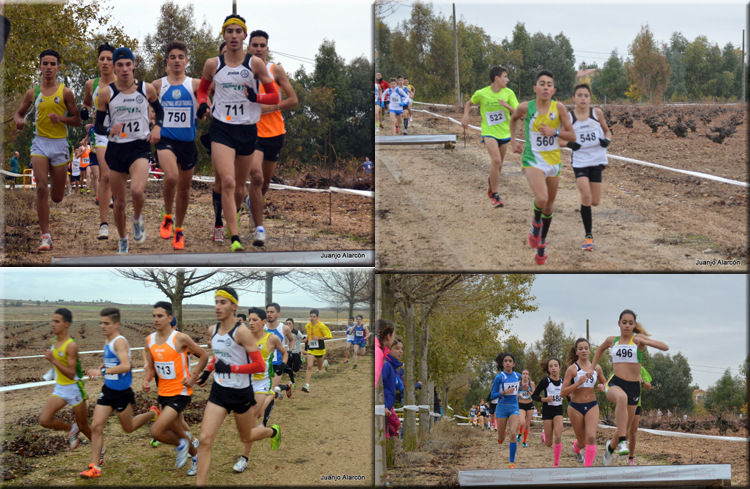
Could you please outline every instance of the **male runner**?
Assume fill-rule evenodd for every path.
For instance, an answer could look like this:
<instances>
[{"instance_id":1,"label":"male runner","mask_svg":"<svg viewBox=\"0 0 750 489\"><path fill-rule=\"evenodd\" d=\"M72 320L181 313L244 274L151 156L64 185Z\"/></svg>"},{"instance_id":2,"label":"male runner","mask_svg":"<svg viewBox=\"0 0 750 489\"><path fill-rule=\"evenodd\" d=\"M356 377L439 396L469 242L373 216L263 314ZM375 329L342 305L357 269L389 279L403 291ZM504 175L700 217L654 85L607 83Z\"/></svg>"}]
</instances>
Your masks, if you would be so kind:
<instances>
[{"instance_id":1,"label":"male runner","mask_svg":"<svg viewBox=\"0 0 750 489\"><path fill-rule=\"evenodd\" d=\"M391 78L390 83L390 88L384 92L389 99L389 107L388 111L391 123L392 133L394 136L398 133L403 114L403 108L402 103L408 99L406 91L399 87L396 78Z\"/></svg>"},{"instance_id":2,"label":"male runner","mask_svg":"<svg viewBox=\"0 0 750 489\"><path fill-rule=\"evenodd\" d=\"M123 47L115 50L113 57L115 65L116 81L101 89L98 97L95 132L99 134L108 134L107 164L112 172L110 176L111 187L115 202L114 214L119 237L117 254L129 253L129 244L126 228L126 187L129 174L131 177L130 190L133 208L133 217L134 241L138 244L145 242L146 234L145 227L141 213L145 202L144 191L148 176L148 163L151 153L150 143L159 143L164 114L156 91L150 83L135 80L133 76L134 66L134 55L129 48ZM149 132L149 104L155 110L155 126ZM104 121L109 113L111 126L107 128Z\"/></svg>"},{"instance_id":3,"label":"male runner","mask_svg":"<svg viewBox=\"0 0 750 489\"><path fill-rule=\"evenodd\" d=\"M354 344L354 332L353 330L355 323L354 324L355 318L350 316L347 326L346 337L347 345L346 343L345 359L344 363L347 364L349 363L350 346Z\"/></svg>"},{"instance_id":4,"label":"male runner","mask_svg":"<svg viewBox=\"0 0 750 489\"><path fill-rule=\"evenodd\" d=\"M272 77L276 92L280 95L279 87L283 91L285 98L274 105L262 105L260 119L257 124L258 137L250 168L250 185L248 207L255 226L253 241L253 246L264 246L266 237L263 222L264 197L270 185L279 159L279 155L284 142L285 126L281 111L295 107L299 103L296 94L283 68L279 65L266 61L269 50L267 33L261 30L255 30L250 35L249 53L262 60L267 69L268 74ZM260 94L265 93L265 89L261 89Z\"/></svg>"},{"instance_id":5,"label":"male runner","mask_svg":"<svg viewBox=\"0 0 750 489\"><path fill-rule=\"evenodd\" d=\"M287 364L288 354L280 339L273 331L269 331L264 328L267 316L262 309L253 307L248 310L248 325L252 335L252 339L256 344L264 360L266 367L264 372L253 374L252 382L256 404L251 409L256 425L260 414L264 412L262 425L266 428L275 400L275 393L271 385L271 378L275 367L271 364L272 355L280 354L282 358L282 368ZM248 464L249 456L253 441L245 442L244 452L232 469L236 472L243 472ZM277 430L279 425L273 425Z\"/></svg>"},{"instance_id":6,"label":"male runner","mask_svg":"<svg viewBox=\"0 0 750 489\"><path fill-rule=\"evenodd\" d=\"M281 308L279 304L274 302L266 305L266 318L265 329L273 333L278 336L286 350L290 350L294 348L295 344L295 338L291 332L291 328L284 323L280 323L279 319ZM292 384L295 381L293 372L287 368L288 362L282 360L282 351L277 349L272 360L274 371L273 381L271 390L274 390L279 384L282 378L283 373L288 372ZM291 398L291 391L288 386L282 386L282 390L288 390L287 394Z\"/></svg>"},{"instance_id":7,"label":"male runner","mask_svg":"<svg viewBox=\"0 0 750 489\"><path fill-rule=\"evenodd\" d=\"M44 352L45 359L51 363L54 369L55 386L52 395L48 400L39 419L40 425L45 428L68 432L69 443L72 451L80 445L79 430L91 441L92 437L91 428L88 423L86 401L88 397L82 381L83 373L78 356L78 346L69 335L69 328L72 322L72 314L67 308L57 308L52 317L52 332L55 337L50 349ZM53 416L68 403L73 407L74 416L76 421L71 425Z\"/></svg>"},{"instance_id":8,"label":"male runner","mask_svg":"<svg viewBox=\"0 0 750 489\"><path fill-rule=\"evenodd\" d=\"M506 67L496 66L490 70L489 74L491 85L476 91L464 107L462 124L465 130L468 126L469 112L473 103L480 105L482 140L492 161L488 179L488 196L493 207L503 207L504 204L499 195L499 181L503 162L510 140L510 118L515 111L519 104L513 91L507 87L509 80Z\"/></svg>"},{"instance_id":9,"label":"male runner","mask_svg":"<svg viewBox=\"0 0 750 489\"><path fill-rule=\"evenodd\" d=\"M81 186L80 193L83 194L83 180L85 176L86 195L90 193L91 181L90 158L89 159L90 149L86 146L85 140L80 142L78 147L79 153L80 166L81 174Z\"/></svg>"},{"instance_id":10,"label":"male runner","mask_svg":"<svg viewBox=\"0 0 750 489\"><path fill-rule=\"evenodd\" d=\"M31 162L36 182L36 206L38 219L42 234L40 251L48 251L52 249L52 240L49 231L49 221L50 207L48 198L51 194L52 201L56 203L62 202L64 196L67 172L67 165L71 159L71 149L67 137L67 126L77 127L81 125L81 120L72 90L57 82L56 77L60 69L60 54L53 50L45 50L39 56L43 82L27 91L18 110L13 116L18 132L24 128L28 109L33 103L37 111L34 126L34 137L31 148ZM47 177L51 177L51 192L48 190Z\"/></svg>"},{"instance_id":11,"label":"male runner","mask_svg":"<svg viewBox=\"0 0 750 489\"><path fill-rule=\"evenodd\" d=\"M405 78L400 75L397 78L397 84L399 88L403 90L406 96L401 102L401 107L403 110L404 135L408 135L408 127L411 113L410 110L411 101L410 97L410 93L404 82Z\"/></svg>"},{"instance_id":12,"label":"male runner","mask_svg":"<svg viewBox=\"0 0 750 489\"><path fill-rule=\"evenodd\" d=\"M302 361L301 354L303 341L305 337L302 332L296 329L294 321L291 317L285 321L285 325L289 327L295 339L294 345L290 348L290 360L288 364L288 367L292 372L297 373L301 367ZM296 384L292 383L292 388L296 387Z\"/></svg>"},{"instance_id":13,"label":"male runner","mask_svg":"<svg viewBox=\"0 0 750 489\"><path fill-rule=\"evenodd\" d=\"M75 191L76 195L79 191L83 191L80 185L81 176L80 161L80 149L76 148L72 159L70 163L70 190L69 195L73 193L73 187L75 187Z\"/></svg>"},{"instance_id":14,"label":"male runner","mask_svg":"<svg viewBox=\"0 0 750 489\"><path fill-rule=\"evenodd\" d=\"M413 120L413 114L412 109L413 101L415 97L416 90L413 86L409 84L409 80L405 76L404 81L404 85L408 90L409 97L410 99L408 109L409 107L409 122L411 123Z\"/></svg>"},{"instance_id":15,"label":"male runner","mask_svg":"<svg viewBox=\"0 0 750 489\"><path fill-rule=\"evenodd\" d=\"M247 316L244 314L237 314L236 316L238 321L242 323L243 325L247 325Z\"/></svg>"},{"instance_id":16,"label":"male runner","mask_svg":"<svg viewBox=\"0 0 750 489\"><path fill-rule=\"evenodd\" d=\"M154 304L153 319L155 332L146 337L146 375L142 383L143 392L150 391L150 381L157 375L158 402L162 409L152 406L151 410L157 412L158 417L151 427L151 436L159 442L175 446L176 459L175 468L180 468L187 464L188 455L197 456L197 449L186 434L180 414L190 402L194 385L208 360L208 354L186 334L176 331L171 325L173 317L171 303L162 301ZM198 365L191 375L188 352L199 357ZM190 471L197 470L195 457Z\"/></svg>"},{"instance_id":17,"label":"male runner","mask_svg":"<svg viewBox=\"0 0 750 489\"><path fill-rule=\"evenodd\" d=\"M120 310L111 306L100 311L100 324L105 340L105 345L103 354L104 360L99 369L90 369L87 373L90 379L99 376L104 376L104 384L93 413L91 429L92 433L92 458L88 469L78 474L83 478L93 478L102 476L100 466L103 462L103 457L105 450L103 443L103 430L112 411L116 409L119 422L126 433L131 433L151 420L155 419L156 413L151 411L133 417L133 408L136 404L131 386L132 382L132 367L130 346L126 338L120 334Z\"/></svg>"},{"instance_id":18,"label":"male runner","mask_svg":"<svg viewBox=\"0 0 750 489\"><path fill-rule=\"evenodd\" d=\"M389 109L389 96L387 91L390 87L389 82L383 79L381 72L376 72L376 77L375 81L380 85L382 92L381 91L382 96L381 101L383 102L381 106L382 110L381 115L379 122L379 127L384 129L383 118Z\"/></svg>"},{"instance_id":19,"label":"male runner","mask_svg":"<svg viewBox=\"0 0 750 489\"><path fill-rule=\"evenodd\" d=\"M245 184L248 177L257 135L256 124L260 118L261 104L271 105L279 103L279 96L272 79L261 59L243 52L242 44L247 35L247 28L242 17L234 15L227 17L222 27L222 34L227 43L227 53L216 58L211 58L206 61L198 93L198 118L202 118L208 108L208 92L211 82L215 80L215 92L211 111L212 119L210 128L211 152L213 165L222 182L222 206L226 215L234 216L244 196ZM232 251L243 251L243 247L239 237L238 226L234 219L229 219L227 223L230 230ZM266 93L258 94L256 90L256 78L262 83Z\"/></svg>"},{"instance_id":20,"label":"male runner","mask_svg":"<svg viewBox=\"0 0 750 489\"><path fill-rule=\"evenodd\" d=\"M98 185L96 195L101 221L97 237L100 240L108 239L109 232L108 223L108 212L111 199L110 174L105 157L108 141L106 133L96 134L93 128L89 130L93 151L90 156L92 166L96 168L94 172L94 178L98 178ZM98 68L101 74L97 78L86 81L84 100L81 111L82 119L87 121L90 117L89 112L98 106L98 96L102 88L108 86L116 80L114 72L113 55L115 48L107 43L98 46ZM104 127L111 126L109 115L105 113Z\"/></svg>"},{"instance_id":21,"label":"male runner","mask_svg":"<svg viewBox=\"0 0 750 489\"><path fill-rule=\"evenodd\" d=\"M252 374L265 372L266 365L250 330L236 321L235 314L238 307L238 295L232 287L220 287L215 293L215 312L219 322L208 331L214 355L210 364L200 377L199 385L203 386L213 370L214 376L211 391L202 419L197 474L197 486L206 486L211 459L211 447L224 420L229 413L235 411L235 420L240 438L243 443L271 438L271 450L277 450L280 443L280 428L276 425L270 428L256 426L257 415L255 410L251 409L256 403L254 390L250 378Z\"/></svg>"},{"instance_id":22,"label":"male runner","mask_svg":"<svg viewBox=\"0 0 750 489\"><path fill-rule=\"evenodd\" d=\"M306 346L307 354L307 360L306 385L302 388L303 392L310 392L310 382L313 371L313 364L317 364L319 372L324 368L328 370L328 361L323 359L326 353L324 339L331 339L332 335L328 327L323 323L318 320L319 310L313 308L310 312L310 321L306 324L305 329L308 337Z\"/></svg>"},{"instance_id":23,"label":"male runner","mask_svg":"<svg viewBox=\"0 0 750 489\"><path fill-rule=\"evenodd\" d=\"M353 329L354 339L355 339L353 348L354 362L353 370L357 368L358 356L364 354L366 349L369 335L369 328L363 324L363 315L358 315L356 319L356 324Z\"/></svg>"},{"instance_id":24,"label":"male runner","mask_svg":"<svg viewBox=\"0 0 750 489\"><path fill-rule=\"evenodd\" d=\"M197 162L197 148L195 142L197 130L197 100L195 96L200 83L198 79L187 77L185 71L188 61L186 44L179 41L170 41L166 47L167 76L152 82L164 111L164 124L159 141L156 146L159 163L164 173L163 186L165 209L159 235L164 239L171 239L174 250L182 250L184 246L183 225L189 201L193 170ZM172 212L176 191L177 195L174 218Z\"/></svg>"}]
</instances>

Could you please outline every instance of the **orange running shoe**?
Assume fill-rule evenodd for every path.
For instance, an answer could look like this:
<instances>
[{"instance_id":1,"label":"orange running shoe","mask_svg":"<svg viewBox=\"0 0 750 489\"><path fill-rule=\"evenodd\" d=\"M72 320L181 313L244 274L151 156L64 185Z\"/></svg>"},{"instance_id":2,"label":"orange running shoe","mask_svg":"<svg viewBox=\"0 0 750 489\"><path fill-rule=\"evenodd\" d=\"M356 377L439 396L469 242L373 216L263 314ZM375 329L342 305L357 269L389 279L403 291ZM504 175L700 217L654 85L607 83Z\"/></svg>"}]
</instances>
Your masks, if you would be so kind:
<instances>
[{"instance_id":1,"label":"orange running shoe","mask_svg":"<svg viewBox=\"0 0 750 489\"><path fill-rule=\"evenodd\" d=\"M511 469L515 468L515 464L514 463L510 463L512 464L509 464L509 468L511 468Z\"/></svg>"},{"instance_id":2,"label":"orange running shoe","mask_svg":"<svg viewBox=\"0 0 750 489\"><path fill-rule=\"evenodd\" d=\"M89 466L88 470L79 473L80 477L86 479L100 477L101 475L101 470L92 463Z\"/></svg>"},{"instance_id":3,"label":"orange running shoe","mask_svg":"<svg viewBox=\"0 0 750 489\"><path fill-rule=\"evenodd\" d=\"M184 227L182 228L175 228L175 231L173 239L173 248L176 250L182 250L184 247L184 238L183 233Z\"/></svg>"},{"instance_id":4,"label":"orange running shoe","mask_svg":"<svg viewBox=\"0 0 750 489\"><path fill-rule=\"evenodd\" d=\"M173 233L173 222L172 215L165 215L160 228L160 235L162 239L168 239L172 237Z\"/></svg>"}]
</instances>

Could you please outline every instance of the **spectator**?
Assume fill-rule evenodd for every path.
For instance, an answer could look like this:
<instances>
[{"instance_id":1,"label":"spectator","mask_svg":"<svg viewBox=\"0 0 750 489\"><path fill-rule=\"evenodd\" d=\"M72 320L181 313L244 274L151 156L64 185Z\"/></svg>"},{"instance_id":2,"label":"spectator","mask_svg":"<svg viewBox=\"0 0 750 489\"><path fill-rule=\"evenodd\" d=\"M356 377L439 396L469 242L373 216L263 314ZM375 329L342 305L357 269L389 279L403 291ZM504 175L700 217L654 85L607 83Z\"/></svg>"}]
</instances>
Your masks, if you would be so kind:
<instances>
[{"instance_id":1,"label":"spectator","mask_svg":"<svg viewBox=\"0 0 750 489\"><path fill-rule=\"evenodd\" d=\"M11 23L3 14L4 0L0 0L0 61L1 63L4 56L4 50L10 33L11 27Z\"/></svg>"},{"instance_id":2,"label":"spectator","mask_svg":"<svg viewBox=\"0 0 750 489\"><path fill-rule=\"evenodd\" d=\"M16 174L20 173L19 163L18 161L19 153L20 152L16 151L10 160L9 165L9 171ZM5 179L9 182L10 188L14 188L16 181L16 177L12 176L6 175Z\"/></svg>"},{"instance_id":3,"label":"spectator","mask_svg":"<svg viewBox=\"0 0 750 489\"><path fill-rule=\"evenodd\" d=\"M365 173L369 174L372 173L373 166L373 162L369 161L369 157L366 157L364 162L362 166Z\"/></svg>"}]
</instances>

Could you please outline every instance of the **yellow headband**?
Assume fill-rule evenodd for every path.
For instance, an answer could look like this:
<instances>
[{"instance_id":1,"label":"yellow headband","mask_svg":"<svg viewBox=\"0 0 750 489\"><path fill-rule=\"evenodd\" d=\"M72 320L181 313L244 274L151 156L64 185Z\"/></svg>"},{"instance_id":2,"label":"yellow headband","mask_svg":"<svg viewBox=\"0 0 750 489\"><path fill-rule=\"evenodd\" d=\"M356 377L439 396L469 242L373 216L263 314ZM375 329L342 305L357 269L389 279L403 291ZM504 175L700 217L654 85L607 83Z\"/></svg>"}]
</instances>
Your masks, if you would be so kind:
<instances>
[{"instance_id":1,"label":"yellow headband","mask_svg":"<svg viewBox=\"0 0 750 489\"><path fill-rule=\"evenodd\" d=\"M237 18L233 17L228 19L227 19L222 26L222 35L224 34L227 26L234 24L238 25L242 27L245 33L247 33L247 27L245 23L241 20Z\"/></svg>"},{"instance_id":2,"label":"yellow headband","mask_svg":"<svg viewBox=\"0 0 750 489\"><path fill-rule=\"evenodd\" d=\"M233 304L238 304L238 299L233 296L229 293L223 290L218 290L215 295L216 296L221 296L226 298L230 300Z\"/></svg>"}]
</instances>

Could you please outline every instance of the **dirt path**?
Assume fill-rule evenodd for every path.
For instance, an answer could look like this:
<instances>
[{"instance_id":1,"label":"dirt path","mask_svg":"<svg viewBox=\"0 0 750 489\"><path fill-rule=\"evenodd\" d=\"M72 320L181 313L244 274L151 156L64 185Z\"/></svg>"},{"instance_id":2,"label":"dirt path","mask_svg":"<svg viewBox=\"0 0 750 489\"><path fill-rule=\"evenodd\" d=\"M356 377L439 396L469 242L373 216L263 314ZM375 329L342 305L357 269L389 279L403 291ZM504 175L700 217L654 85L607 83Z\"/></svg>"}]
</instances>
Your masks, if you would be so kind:
<instances>
[{"instance_id":1,"label":"dirt path","mask_svg":"<svg viewBox=\"0 0 750 489\"><path fill-rule=\"evenodd\" d=\"M398 450L399 458L397 466L389 471L392 486L407 485L458 485L458 471L466 470L507 468L509 463L508 436L502 445L498 445L496 433L467 427L454 427L453 432L457 433L462 445L459 449L447 450L443 447L457 443L444 441L449 438L444 432L439 435L439 439L430 441L427 445L434 448L430 451L426 450L408 453ZM685 438L676 438L639 432L634 460L639 465L732 464L732 485L744 486L748 485L747 458L747 445L741 442L725 442L707 439ZM528 448L524 448L519 444L515 461L516 470L553 466L553 449L543 445L540 440L541 425L532 422L532 428L527 440ZM559 467L579 468L583 466L577 462L572 447L574 436L572 428L565 426L562 435L562 454ZM593 466L601 466L604 446L612 435L612 429L599 429L597 435L597 455ZM615 457L609 466L625 466L628 459Z\"/></svg>"},{"instance_id":2,"label":"dirt path","mask_svg":"<svg viewBox=\"0 0 750 489\"><path fill-rule=\"evenodd\" d=\"M212 462L208 485L310 486L315 485L373 485L373 417L361 415L361 408L373 405L373 362L372 355L360 357L358 369L354 370L351 364L343 364L342 341L337 346L329 348L331 369L313 375L310 393L303 393L305 365L301 368L292 398L277 401L269 422L282 426L282 442L278 451L271 451L267 440L256 443L252 450L249 465L242 474L233 473L232 467L243 450L232 414L225 420L212 447ZM170 446L150 447L148 425L131 434L124 434L114 416L110 417L104 436L107 452L101 478L82 483L77 474L89 464L90 444L84 444L74 451L67 450L67 438L61 433L41 428L35 422L51 391L51 386L1 393L3 441L25 434L27 440L46 440L41 447L57 444L63 448L53 455L24 458L22 462L31 466L29 472L4 483L46 486L81 485L149 486L158 485L195 485L195 478L186 476L186 469L174 469L174 452ZM191 404L186 411L186 418L195 435L199 437L201 416L210 389L196 389ZM145 412L156 399L156 393L143 395L139 387L133 387L139 406L136 412ZM101 389L102 380L86 381L89 396L95 400ZM134 373L133 386L140 386L144 373ZM9 465L12 459L6 451L2 456L2 462ZM324 476L341 476L340 481L324 480ZM140 354L133 357L136 365L140 365ZM354 405L360 414L350 412ZM65 415L70 417L70 409L65 409Z\"/></svg>"},{"instance_id":3,"label":"dirt path","mask_svg":"<svg viewBox=\"0 0 750 489\"><path fill-rule=\"evenodd\" d=\"M486 194L489 159L476 131L469 128L466 149L461 126L419 112L409 134L458 134L456 149L448 150L440 146L381 146L377 147L376 268L385 271L539 271L527 242L532 195L521 169L520 156L508 151L501 174L500 194L506 206L492 209ZM743 188L612 160L604 173L602 204L593 208L595 251L582 252L583 228L580 215L580 197L569 161L569 152L563 151L563 169L547 246L549 259L543 269L549 271L747 271L747 193ZM610 153L741 180L746 180L745 135L727 140L723 146L697 139L687 141L649 135L637 123L632 131L616 126ZM690 164L675 161L687 150L692 151ZM729 264L699 265L697 261L728 260ZM695 162L712 157L712 169ZM672 163L662 161L665 156L676 158Z\"/></svg>"},{"instance_id":4,"label":"dirt path","mask_svg":"<svg viewBox=\"0 0 750 489\"><path fill-rule=\"evenodd\" d=\"M241 217L240 237L247 252L262 251L338 250L347 249L372 249L374 241L373 214L374 203L372 198L340 193L329 194L286 190L270 190L267 195L264 217L267 239L265 247L256 248L251 245L253 229L246 209ZM93 196L74 195L65 197L61 204L51 203L50 231L53 238L53 252L38 252L40 230L36 220L34 193L27 189L22 197L14 191L5 193L6 230L6 254L5 265L50 264L52 256L75 255L114 255L117 248L117 233L111 209L109 213L109 239L102 241L96 239L99 223L99 214ZM213 253L230 252L229 239L221 243L213 242L210 237L213 231L214 216L210 184L193 182L185 226L185 250L173 251L171 240L164 240L159 237L160 215L163 203L161 182L149 182L146 189L146 203L143 211L147 238L145 244L139 245L133 243L131 222L132 210L129 194L126 212L127 230L130 237L130 253ZM15 215L23 212L23 217Z\"/></svg>"}]
</instances>

